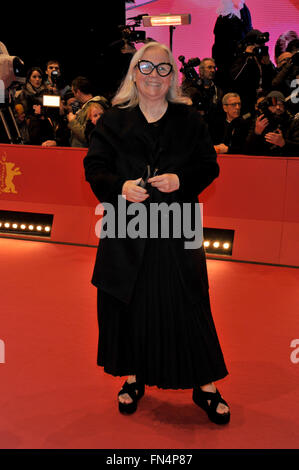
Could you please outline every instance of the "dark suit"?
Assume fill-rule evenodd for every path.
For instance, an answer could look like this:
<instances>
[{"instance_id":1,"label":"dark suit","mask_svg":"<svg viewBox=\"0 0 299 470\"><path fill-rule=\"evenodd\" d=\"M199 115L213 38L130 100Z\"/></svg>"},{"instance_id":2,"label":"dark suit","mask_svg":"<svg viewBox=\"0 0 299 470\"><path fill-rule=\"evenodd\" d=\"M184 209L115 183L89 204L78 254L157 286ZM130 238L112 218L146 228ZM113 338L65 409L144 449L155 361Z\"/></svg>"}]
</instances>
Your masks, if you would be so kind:
<instances>
[{"instance_id":1,"label":"dark suit","mask_svg":"<svg viewBox=\"0 0 299 470\"><path fill-rule=\"evenodd\" d=\"M147 164L159 168L158 174L173 173L178 175L180 182L179 190L169 193L163 193L153 188L152 196L155 201L171 203L198 202L198 194L206 188L219 174L219 170L214 149L205 124L197 112L191 106L169 103L168 109L159 139L159 145L155 146L146 120L138 107L127 109L113 108L105 112L91 136L90 147L84 162L86 178L99 201L112 203L116 207L118 197L126 180L133 180L141 177ZM105 238L100 241L92 282L96 286L124 302L129 303L131 298L138 272L142 262L146 239L132 239L128 238ZM172 247L183 280L192 300L208 293L208 283L204 248L184 249L184 237L177 239L173 239ZM126 201L127 206L132 204Z\"/></svg>"}]
</instances>

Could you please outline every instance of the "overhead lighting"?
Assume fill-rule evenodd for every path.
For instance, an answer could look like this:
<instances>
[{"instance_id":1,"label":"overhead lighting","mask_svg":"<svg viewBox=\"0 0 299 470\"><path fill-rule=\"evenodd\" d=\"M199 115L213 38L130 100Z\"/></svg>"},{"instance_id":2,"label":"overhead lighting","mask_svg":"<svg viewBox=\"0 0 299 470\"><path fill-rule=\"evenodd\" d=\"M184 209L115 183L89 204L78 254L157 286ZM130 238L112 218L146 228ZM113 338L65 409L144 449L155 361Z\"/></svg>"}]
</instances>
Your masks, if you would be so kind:
<instances>
[{"instance_id":1,"label":"overhead lighting","mask_svg":"<svg viewBox=\"0 0 299 470\"><path fill-rule=\"evenodd\" d=\"M187 25L191 23L191 14L163 14L155 16L143 16L142 19L144 27L161 26L169 26L169 47L172 52L173 36L173 32L176 26Z\"/></svg>"},{"instance_id":2,"label":"overhead lighting","mask_svg":"<svg viewBox=\"0 0 299 470\"><path fill-rule=\"evenodd\" d=\"M152 16L144 16L142 17L143 25L144 27L161 26L173 26L186 25L191 23L191 15L189 14L160 14L162 15Z\"/></svg>"}]
</instances>

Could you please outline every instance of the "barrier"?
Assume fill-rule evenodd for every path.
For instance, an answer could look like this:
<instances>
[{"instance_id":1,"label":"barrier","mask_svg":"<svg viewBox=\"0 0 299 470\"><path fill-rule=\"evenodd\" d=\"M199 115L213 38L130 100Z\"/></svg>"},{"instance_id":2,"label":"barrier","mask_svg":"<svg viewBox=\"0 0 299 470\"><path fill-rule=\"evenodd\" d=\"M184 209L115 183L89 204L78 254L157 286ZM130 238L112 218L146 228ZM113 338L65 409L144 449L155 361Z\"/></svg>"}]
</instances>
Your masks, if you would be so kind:
<instances>
[{"instance_id":1,"label":"barrier","mask_svg":"<svg viewBox=\"0 0 299 470\"><path fill-rule=\"evenodd\" d=\"M242 155L219 155L218 160L220 167L220 176L200 195L199 200L203 203L204 219L204 227L235 230L233 250L232 255L229 259L294 266L299 266L299 198L298 194L299 168L299 158L250 156ZM86 149L13 145L0 144L0 210L53 214L54 218L50 241L54 242L82 244L94 247L99 243L94 231L98 218L95 214L95 208L98 203L84 177L83 159L86 154ZM2 234L1 236L18 236Z\"/></svg>"}]
</instances>

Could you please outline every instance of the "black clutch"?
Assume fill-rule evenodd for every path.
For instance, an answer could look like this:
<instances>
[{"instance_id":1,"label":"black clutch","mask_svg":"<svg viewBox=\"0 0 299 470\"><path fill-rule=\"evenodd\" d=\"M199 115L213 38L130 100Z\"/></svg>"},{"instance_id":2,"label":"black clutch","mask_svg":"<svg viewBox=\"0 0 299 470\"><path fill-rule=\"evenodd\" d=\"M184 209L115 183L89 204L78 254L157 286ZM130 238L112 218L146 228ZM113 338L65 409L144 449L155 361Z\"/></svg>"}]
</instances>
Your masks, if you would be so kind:
<instances>
[{"instance_id":1,"label":"black clutch","mask_svg":"<svg viewBox=\"0 0 299 470\"><path fill-rule=\"evenodd\" d=\"M138 184L138 186L140 186L144 188L146 187L148 183L148 179L157 175L158 169L156 168L151 175L151 170L150 165L147 165L144 172L141 180Z\"/></svg>"}]
</instances>

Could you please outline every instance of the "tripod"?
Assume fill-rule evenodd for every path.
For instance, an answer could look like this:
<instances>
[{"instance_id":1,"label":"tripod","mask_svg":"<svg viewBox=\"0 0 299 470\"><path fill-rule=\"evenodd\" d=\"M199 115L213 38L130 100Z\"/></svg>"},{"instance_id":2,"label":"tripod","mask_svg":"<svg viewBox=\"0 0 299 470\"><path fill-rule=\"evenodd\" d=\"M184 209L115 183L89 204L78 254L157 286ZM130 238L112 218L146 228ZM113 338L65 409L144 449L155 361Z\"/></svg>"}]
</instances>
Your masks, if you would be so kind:
<instances>
[{"instance_id":1,"label":"tripod","mask_svg":"<svg viewBox=\"0 0 299 470\"><path fill-rule=\"evenodd\" d=\"M5 132L4 137L5 141L5 134L9 144L24 144L20 131L13 112L10 105L6 104L0 104L0 123L2 123ZM0 128L1 137L2 137L1 129ZM1 139L0 142L3 142L2 138Z\"/></svg>"}]
</instances>

